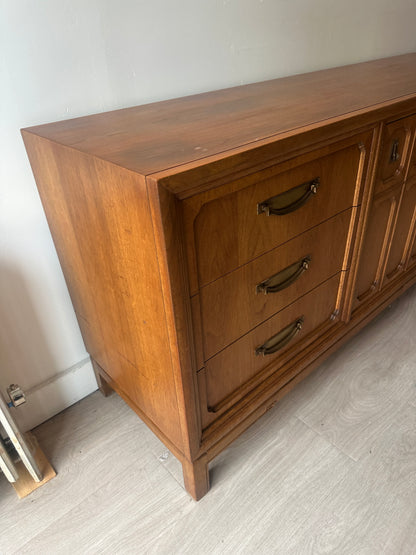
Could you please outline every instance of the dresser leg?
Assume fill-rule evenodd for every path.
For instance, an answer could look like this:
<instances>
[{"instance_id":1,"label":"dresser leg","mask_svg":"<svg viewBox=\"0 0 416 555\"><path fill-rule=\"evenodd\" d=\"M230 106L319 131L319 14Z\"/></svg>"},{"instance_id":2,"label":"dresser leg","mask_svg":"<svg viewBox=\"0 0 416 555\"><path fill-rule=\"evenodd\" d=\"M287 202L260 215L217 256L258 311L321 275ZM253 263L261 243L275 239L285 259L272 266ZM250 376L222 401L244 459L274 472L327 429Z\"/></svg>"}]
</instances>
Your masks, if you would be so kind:
<instances>
[{"instance_id":1,"label":"dresser leg","mask_svg":"<svg viewBox=\"0 0 416 555\"><path fill-rule=\"evenodd\" d=\"M209 490L209 477L207 456L205 456L193 462L185 460L182 461L182 465L185 489L196 501L200 500Z\"/></svg>"},{"instance_id":2,"label":"dresser leg","mask_svg":"<svg viewBox=\"0 0 416 555\"><path fill-rule=\"evenodd\" d=\"M109 384L107 383L100 372L100 367L97 362L93 359L91 357L91 360L98 387L104 397L108 397L112 392L113 391Z\"/></svg>"}]
</instances>

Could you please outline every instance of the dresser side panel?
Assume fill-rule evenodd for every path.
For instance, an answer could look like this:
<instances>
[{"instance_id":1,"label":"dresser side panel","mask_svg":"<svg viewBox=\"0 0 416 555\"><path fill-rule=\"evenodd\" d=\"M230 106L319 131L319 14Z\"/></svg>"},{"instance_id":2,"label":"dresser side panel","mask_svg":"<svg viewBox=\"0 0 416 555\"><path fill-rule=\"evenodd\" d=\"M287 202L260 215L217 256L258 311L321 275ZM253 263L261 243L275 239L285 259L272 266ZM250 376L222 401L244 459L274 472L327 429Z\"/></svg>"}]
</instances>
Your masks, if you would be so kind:
<instances>
[{"instance_id":1,"label":"dresser side panel","mask_svg":"<svg viewBox=\"0 0 416 555\"><path fill-rule=\"evenodd\" d=\"M109 163L23 131L23 136L44 208L87 349L91 355L131 401L180 452L183 447L167 325L153 229L145 180L139 175Z\"/></svg>"},{"instance_id":2,"label":"dresser side panel","mask_svg":"<svg viewBox=\"0 0 416 555\"><path fill-rule=\"evenodd\" d=\"M178 404L183 433L184 455L189 461L193 461L199 451L201 442L201 422L199 410L196 379L197 357L195 346L195 323L193 319L186 259L183 223L182 204L174 195L151 178L147 178L149 199L155 231L155 235L168 328L172 350L172 360L177 391Z\"/></svg>"}]
</instances>

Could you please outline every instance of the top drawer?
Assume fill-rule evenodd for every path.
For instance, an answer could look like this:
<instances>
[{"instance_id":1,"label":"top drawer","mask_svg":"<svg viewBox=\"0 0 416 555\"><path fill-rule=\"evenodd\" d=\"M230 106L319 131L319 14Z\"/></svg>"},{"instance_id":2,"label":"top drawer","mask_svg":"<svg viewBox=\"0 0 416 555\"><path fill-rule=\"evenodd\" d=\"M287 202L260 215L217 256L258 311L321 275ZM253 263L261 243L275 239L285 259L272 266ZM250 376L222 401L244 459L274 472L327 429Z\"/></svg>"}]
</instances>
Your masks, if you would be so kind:
<instances>
[{"instance_id":1,"label":"top drawer","mask_svg":"<svg viewBox=\"0 0 416 555\"><path fill-rule=\"evenodd\" d=\"M380 157L378 177L375 187L377 192L380 192L396 185L404 180L411 147L412 138L416 125L416 116L409 116L389 123L385 125L383 132L380 150Z\"/></svg>"},{"instance_id":2,"label":"top drawer","mask_svg":"<svg viewBox=\"0 0 416 555\"><path fill-rule=\"evenodd\" d=\"M305 156L292 160L291 169L285 172L288 166L279 165L241 180L241 189L234 183L233 192L211 199L208 195L204 203L204 194L200 195L200 205L196 212L195 205L199 198L190 199L194 204L193 210L197 213L193 222L194 244L199 286L203 286L350 207L360 203L362 183L366 165L366 154L370 146L371 133L364 133L309 154L305 163Z\"/></svg>"}]
</instances>

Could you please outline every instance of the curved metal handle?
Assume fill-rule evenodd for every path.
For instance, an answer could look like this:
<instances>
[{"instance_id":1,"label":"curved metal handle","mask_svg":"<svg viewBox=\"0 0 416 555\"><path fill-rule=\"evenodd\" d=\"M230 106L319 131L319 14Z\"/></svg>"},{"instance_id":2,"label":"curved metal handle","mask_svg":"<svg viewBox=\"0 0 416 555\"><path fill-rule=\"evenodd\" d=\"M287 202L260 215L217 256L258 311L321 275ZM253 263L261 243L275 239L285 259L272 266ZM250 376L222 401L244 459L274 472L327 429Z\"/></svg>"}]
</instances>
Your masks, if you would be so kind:
<instances>
[{"instance_id":1,"label":"curved metal handle","mask_svg":"<svg viewBox=\"0 0 416 555\"><path fill-rule=\"evenodd\" d=\"M311 260L311 255L307 255L298 261L260 283L256 287L256 293L264 292L264 294L275 293L284 289L291 285L293 283L309 268Z\"/></svg>"},{"instance_id":2,"label":"curved metal handle","mask_svg":"<svg viewBox=\"0 0 416 555\"><path fill-rule=\"evenodd\" d=\"M311 196L317 193L321 178L317 177L316 178L300 185L285 192L265 200L257 205L257 214L266 213L267 216L274 215L284 215L294 211L304 205Z\"/></svg>"},{"instance_id":3,"label":"curved metal handle","mask_svg":"<svg viewBox=\"0 0 416 555\"><path fill-rule=\"evenodd\" d=\"M294 322L269 339L262 345L256 348L255 353L257 355L263 355L263 356L272 354L276 352L289 343L299 332L302 328L304 320L303 315Z\"/></svg>"}]
</instances>

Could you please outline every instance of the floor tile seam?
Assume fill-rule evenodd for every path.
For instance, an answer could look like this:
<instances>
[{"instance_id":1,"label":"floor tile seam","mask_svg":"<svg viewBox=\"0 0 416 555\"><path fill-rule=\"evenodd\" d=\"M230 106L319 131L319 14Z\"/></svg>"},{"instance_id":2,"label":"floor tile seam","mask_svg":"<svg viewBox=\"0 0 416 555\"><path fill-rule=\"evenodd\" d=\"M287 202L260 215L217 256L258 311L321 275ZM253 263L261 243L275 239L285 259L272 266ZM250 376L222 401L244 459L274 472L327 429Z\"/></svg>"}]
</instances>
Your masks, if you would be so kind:
<instances>
[{"instance_id":1,"label":"floor tile seam","mask_svg":"<svg viewBox=\"0 0 416 555\"><path fill-rule=\"evenodd\" d=\"M314 433L318 436L324 440L330 445L335 448L338 452L348 459L356 463L360 460L359 459L355 459L353 456L346 452L340 447L339 446L317 430L312 426L305 421L301 416L297 415L295 417L303 424Z\"/></svg>"}]
</instances>

